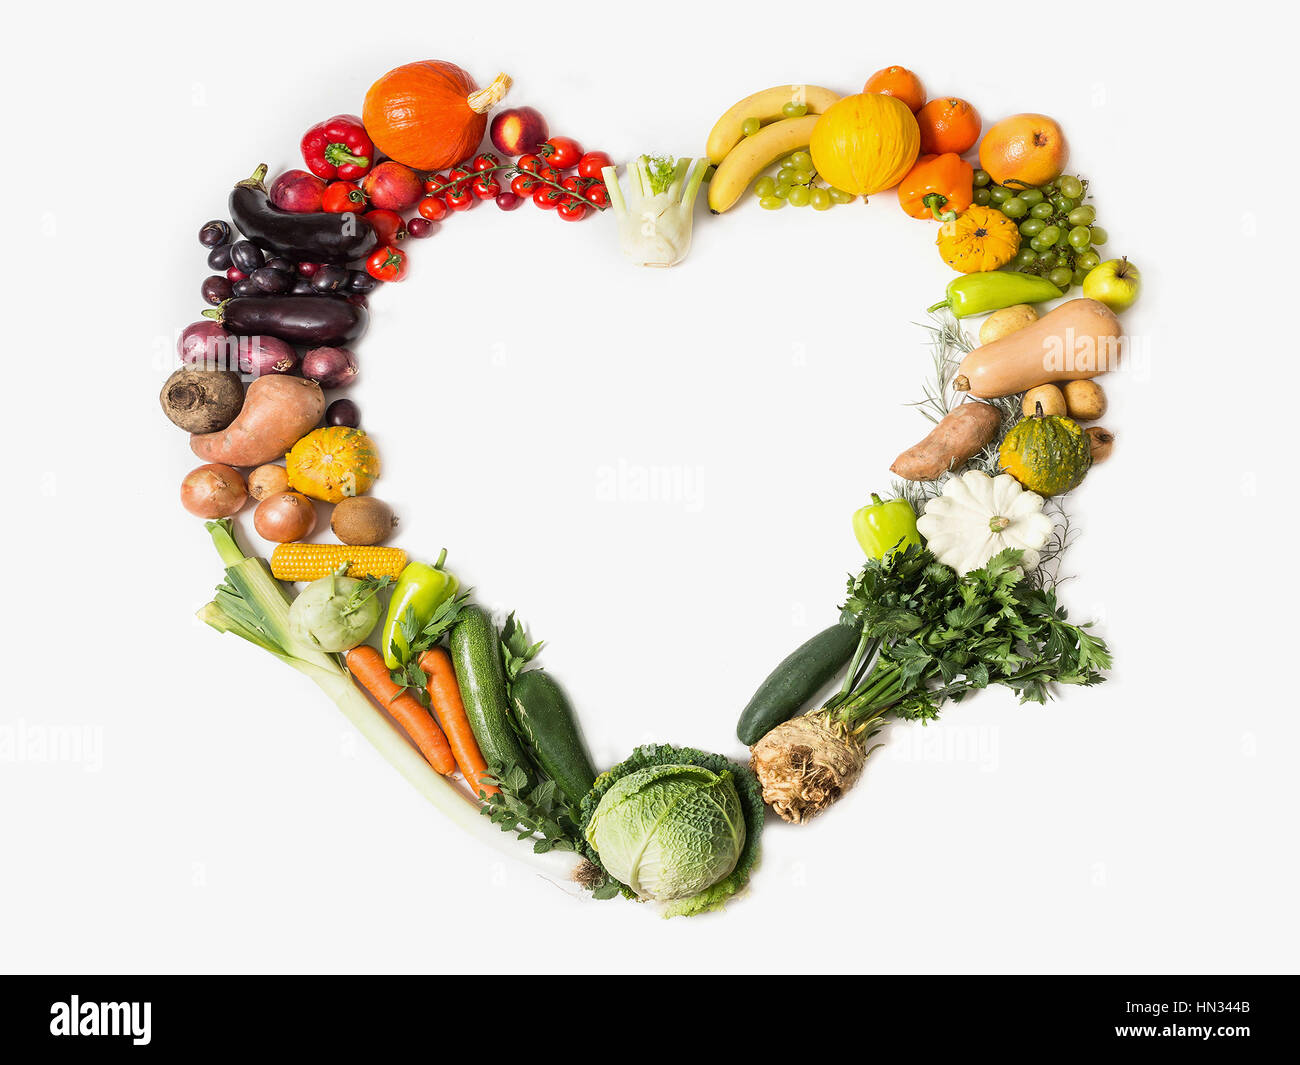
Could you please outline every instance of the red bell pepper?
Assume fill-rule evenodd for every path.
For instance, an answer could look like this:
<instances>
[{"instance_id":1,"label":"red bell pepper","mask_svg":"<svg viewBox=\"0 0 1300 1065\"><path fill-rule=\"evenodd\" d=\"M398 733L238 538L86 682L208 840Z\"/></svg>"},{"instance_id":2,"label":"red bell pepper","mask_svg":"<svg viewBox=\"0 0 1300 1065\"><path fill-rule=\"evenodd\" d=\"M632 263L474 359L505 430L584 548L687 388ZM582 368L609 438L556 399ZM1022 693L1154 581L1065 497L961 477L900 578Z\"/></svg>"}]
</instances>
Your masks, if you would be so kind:
<instances>
[{"instance_id":1,"label":"red bell pepper","mask_svg":"<svg viewBox=\"0 0 1300 1065\"><path fill-rule=\"evenodd\" d=\"M328 180L355 180L365 175L373 166L375 150L360 118L354 115L341 114L319 123L307 131L301 142L301 150L305 163L312 173Z\"/></svg>"}]
</instances>

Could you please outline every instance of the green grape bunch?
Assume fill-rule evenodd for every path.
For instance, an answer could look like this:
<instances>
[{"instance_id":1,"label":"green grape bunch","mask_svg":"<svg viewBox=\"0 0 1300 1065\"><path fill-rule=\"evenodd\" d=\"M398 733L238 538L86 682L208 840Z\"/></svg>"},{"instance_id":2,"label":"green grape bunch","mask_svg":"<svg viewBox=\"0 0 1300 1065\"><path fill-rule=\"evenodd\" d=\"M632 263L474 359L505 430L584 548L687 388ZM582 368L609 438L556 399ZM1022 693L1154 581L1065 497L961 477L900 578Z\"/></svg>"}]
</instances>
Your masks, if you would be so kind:
<instances>
[{"instance_id":1,"label":"green grape bunch","mask_svg":"<svg viewBox=\"0 0 1300 1065\"><path fill-rule=\"evenodd\" d=\"M995 185L986 171L977 168L974 175L974 203L994 208L1017 223L1022 239L1021 247L1010 264L1010 269L1049 278L1062 292L1082 283L1088 272L1100 264L1101 258L1095 249L1108 243L1108 233L1096 223L1096 209L1084 201L1088 196L1088 181L1074 175L1064 175L1043 186L1020 189Z\"/></svg>"},{"instance_id":2,"label":"green grape bunch","mask_svg":"<svg viewBox=\"0 0 1300 1065\"><path fill-rule=\"evenodd\" d=\"M824 211L834 205L852 202L856 198L843 190L817 183L818 177L809 152L800 150L781 159L775 176L765 175L757 179L753 186L753 192L763 209L776 210L788 204L797 207L811 206L815 211Z\"/></svg>"}]
</instances>

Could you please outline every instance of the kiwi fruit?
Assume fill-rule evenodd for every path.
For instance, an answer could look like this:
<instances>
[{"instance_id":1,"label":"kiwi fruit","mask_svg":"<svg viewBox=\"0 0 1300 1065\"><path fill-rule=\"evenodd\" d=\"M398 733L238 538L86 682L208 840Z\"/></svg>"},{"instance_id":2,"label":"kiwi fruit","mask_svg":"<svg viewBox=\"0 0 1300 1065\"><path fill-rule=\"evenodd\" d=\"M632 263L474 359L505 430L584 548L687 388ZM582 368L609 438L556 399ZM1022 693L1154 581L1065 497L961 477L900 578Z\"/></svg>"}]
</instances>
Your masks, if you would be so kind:
<instances>
[{"instance_id":1,"label":"kiwi fruit","mask_svg":"<svg viewBox=\"0 0 1300 1065\"><path fill-rule=\"evenodd\" d=\"M331 518L331 529L342 543L350 545L370 546L380 544L389 536L397 521L392 509L383 501L367 496L343 498L334 508Z\"/></svg>"}]
</instances>

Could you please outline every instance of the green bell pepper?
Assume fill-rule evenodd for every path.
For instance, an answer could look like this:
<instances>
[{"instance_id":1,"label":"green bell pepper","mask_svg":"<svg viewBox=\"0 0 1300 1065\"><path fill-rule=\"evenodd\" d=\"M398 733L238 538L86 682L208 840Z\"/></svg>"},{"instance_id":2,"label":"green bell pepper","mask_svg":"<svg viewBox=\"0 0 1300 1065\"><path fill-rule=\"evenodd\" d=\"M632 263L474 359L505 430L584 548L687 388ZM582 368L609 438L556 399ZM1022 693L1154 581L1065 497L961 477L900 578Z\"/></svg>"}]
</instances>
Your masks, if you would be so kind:
<instances>
[{"instance_id":1,"label":"green bell pepper","mask_svg":"<svg viewBox=\"0 0 1300 1065\"><path fill-rule=\"evenodd\" d=\"M853 517L854 533L861 547L869 557L882 561L897 549L905 549L910 546L920 546L921 540L918 532L916 515L910 503L901 497L883 502L878 494L872 493L872 502L856 511Z\"/></svg>"},{"instance_id":2,"label":"green bell pepper","mask_svg":"<svg viewBox=\"0 0 1300 1065\"><path fill-rule=\"evenodd\" d=\"M1007 270L999 270L961 275L948 284L945 299L926 309L931 312L946 307L958 318L981 314L1020 304L1033 304L1061 297L1063 293L1048 278Z\"/></svg>"},{"instance_id":3,"label":"green bell pepper","mask_svg":"<svg viewBox=\"0 0 1300 1065\"><path fill-rule=\"evenodd\" d=\"M411 562L402 570L391 596L381 641L381 647L386 665L391 669L401 668L410 659L411 650L402 630L402 619L410 612L416 630L423 628L442 604L455 595L459 587L459 581L455 576L442 568L446 555L445 548L434 565L421 562Z\"/></svg>"}]
</instances>

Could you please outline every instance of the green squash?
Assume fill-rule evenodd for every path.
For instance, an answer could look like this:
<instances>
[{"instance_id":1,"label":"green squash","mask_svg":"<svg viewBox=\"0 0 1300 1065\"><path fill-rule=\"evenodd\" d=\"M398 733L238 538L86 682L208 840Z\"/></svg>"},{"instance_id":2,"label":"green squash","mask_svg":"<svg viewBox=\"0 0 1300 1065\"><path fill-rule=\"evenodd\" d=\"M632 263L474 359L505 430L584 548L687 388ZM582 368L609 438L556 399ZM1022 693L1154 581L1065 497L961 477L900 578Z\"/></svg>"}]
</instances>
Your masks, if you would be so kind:
<instances>
[{"instance_id":1,"label":"green squash","mask_svg":"<svg viewBox=\"0 0 1300 1065\"><path fill-rule=\"evenodd\" d=\"M1041 404L1036 404L1036 414L1017 423L1004 437L999 450L999 458L1002 468L1028 490L1047 496L1068 492L1082 482L1092 462L1089 440L1078 423L1062 415L1043 415Z\"/></svg>"}]
</instances>

